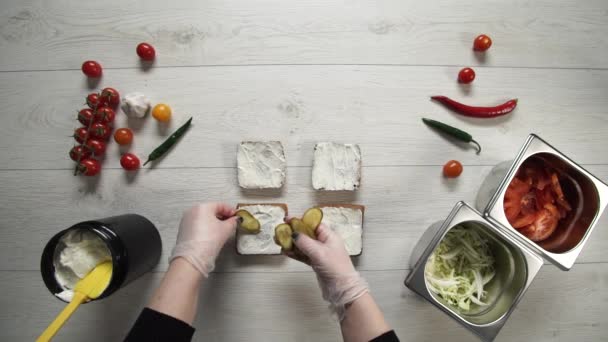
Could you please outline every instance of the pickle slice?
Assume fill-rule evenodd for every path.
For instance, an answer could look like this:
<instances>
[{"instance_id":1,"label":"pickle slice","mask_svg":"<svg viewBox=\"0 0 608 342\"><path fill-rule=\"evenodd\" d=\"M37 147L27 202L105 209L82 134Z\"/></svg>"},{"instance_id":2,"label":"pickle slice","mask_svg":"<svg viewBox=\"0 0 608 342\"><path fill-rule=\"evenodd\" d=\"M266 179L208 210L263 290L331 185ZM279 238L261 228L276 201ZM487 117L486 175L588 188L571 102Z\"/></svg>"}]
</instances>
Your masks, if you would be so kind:
<instances>
[{"instance_id":1,"label":"pickle slice","mask_svg":"<svg viewBox=\"0 0 608 342\"><path fill-rule=\"evenodd\" d=\"M283 223L276 226L274 239L276 244L282 247L283 250L292 250L293 248L292 229L287 223Z\"/></svg>"},{"instance_id":2,"label":"pickle slice","mask_svg":"<svg viewBox=\"0 0 608 342\"><path fill-rule=\"evenodd\" d=\"M242 222L240 222L239 227L245 231L252 234L258 234L261 230L261 226L259 222L252 214L245 210L240 209L234 214L242 218Z\"/></svg>"},{"instance_id":3,"label":"pickle slice","mask_svg":"<svg viewBox=\"0 0 608 342\"><path fill-rule=\"evenodd\" d=\"M316 208L311 208L307 210L304 214L302 218L302 221L311 228L313 233L313 237L314 237L316 229L320 224L323 218L323 214L322 209L314 207Z\"/></svg>"},{"instance_id":4,"label":"pickle slice","mask_svg":"<svg viewBox=\"0 0 608 342\"><path fill-rule=\"evenodd\" d=\"M312 238L312 239L316 239L315 232L313 228L306 224L301 220L297 218L293 218L290 222L291 228L292 226L293 231L297 232L301 234L304 234Z\"/></svg>"}]
</instances>

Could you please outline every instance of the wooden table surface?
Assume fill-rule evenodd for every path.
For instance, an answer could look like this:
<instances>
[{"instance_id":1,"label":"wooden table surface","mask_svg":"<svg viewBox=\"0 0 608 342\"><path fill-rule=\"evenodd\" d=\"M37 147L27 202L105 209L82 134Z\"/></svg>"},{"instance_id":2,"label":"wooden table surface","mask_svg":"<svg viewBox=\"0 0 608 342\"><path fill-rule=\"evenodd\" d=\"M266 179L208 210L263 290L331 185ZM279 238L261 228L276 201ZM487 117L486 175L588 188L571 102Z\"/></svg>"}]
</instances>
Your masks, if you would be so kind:
<instances>
[{"instance_id":1,"label":"wooden table surface","mask_svg":"<svg viewBox=\"0 0 608 342\"><path fill-rule=\"evenodd\" d=\"M182 211L196 202L214 200L231 202L285 202L294 215L317 203L334 202L366 204L364 253L356 262L389 321L403 341L470 341L475 337L403 286L413 245L430 224L445 217L459 199L473 204L480 182L495 164L513 157L529 133L535 132L604 181L608 180L608 2L604 0L499 1L327 0L89 1L3 0L0 6L0 278L0 341L33 341L64 305L48 293L39 274L39 258L46 241L55 233L79 221L130 212L144 215L156 224L163 238L163 258L157 268L106 300L83 306L58 335L57 341L120 341L163 275ZM281 257L237 257L230 242L203 288L195 341L339 341L338 324L329 316L310 268ZM546 264L496 341L604 341L608 332L608 219L605 214L573 269L568 273ZM95 90L110 85L124 94L138 90L175 109L170 130L161 130L153 119L132 123L137 133L131 151L143 158L177 126L193 115L193 127L176 148L152 169L143 169L131 177L120 168L118 146L111 142L100 178L72 177L72 163L66 155L74 142L68 137L77 125L76 114L90 88L79 67L87 58L100 61L105 73ZM364 157L362 189L352 194L314 192L311 185L312 148L316 142L329 140L360 143ZM241 140L281 140L286 148L288 167L287 184L281 192L240 191L236 179L236 147ZM472 120L456 115L429 100L430 95L444 94L470 103L491 104L518 97L521 103L512 115L492 120ZM450 143L422 125L422 115L467 129L484 146L483 154ZM134 47L143 40L154 44L158 57L152 69L141 68ZM463 161L465 171L459 179L448 181L441 177L441 167L449 158ZM491 35L495 45L482 57L471 51L473 38L482 32ZM478 76L471 87L459 86L455 79L462 66L473 66ZM118 115L116 127L127 125L125 114Z\"/></svg>"}]
</instances>

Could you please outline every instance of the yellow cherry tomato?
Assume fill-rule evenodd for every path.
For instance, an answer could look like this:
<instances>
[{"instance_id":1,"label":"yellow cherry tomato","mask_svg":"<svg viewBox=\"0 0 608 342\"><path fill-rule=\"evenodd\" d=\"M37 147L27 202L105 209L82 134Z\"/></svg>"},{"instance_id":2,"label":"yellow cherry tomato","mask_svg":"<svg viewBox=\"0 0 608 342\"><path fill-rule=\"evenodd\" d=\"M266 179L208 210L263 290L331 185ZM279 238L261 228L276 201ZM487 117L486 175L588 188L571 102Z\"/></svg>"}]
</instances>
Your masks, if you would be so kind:
<instances>
[{"instance_id":1,"label":"yellow cherry tomato","mask_svg":"<svg viewBox=\"0 0 608 342\"><path fill-rule=\"evenodd\" d=\"M168 105L164 104L158 104L153 108L152 112L152 116L157 120L163 122L167 122L170 120L172 112L171 108Z\"/></svg>"}]
</instances>

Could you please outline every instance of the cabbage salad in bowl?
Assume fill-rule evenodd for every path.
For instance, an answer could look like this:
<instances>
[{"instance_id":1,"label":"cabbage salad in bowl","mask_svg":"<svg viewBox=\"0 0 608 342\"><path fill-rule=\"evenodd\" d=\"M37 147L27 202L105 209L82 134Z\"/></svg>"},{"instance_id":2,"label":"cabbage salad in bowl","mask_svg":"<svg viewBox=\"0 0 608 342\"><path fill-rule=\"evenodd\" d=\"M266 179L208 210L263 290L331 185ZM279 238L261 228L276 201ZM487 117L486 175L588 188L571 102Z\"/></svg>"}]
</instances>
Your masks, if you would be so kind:
<instances>
[{"instance_id":1,"label":"cabbage salad in bowl","mask_svg":"<svg viewBox=\"0 0 608 342\"><path fill-rule=\"evenodd\" d=\"M465 313L491 305L486 301L488 292L483 289L495 276L495 260L488 239L475 228L463 226L457 226L448 231L428 260L425 269L425 277L427 286L429 290L442 298L450 305Z\"/></svg>"}]
</instances>

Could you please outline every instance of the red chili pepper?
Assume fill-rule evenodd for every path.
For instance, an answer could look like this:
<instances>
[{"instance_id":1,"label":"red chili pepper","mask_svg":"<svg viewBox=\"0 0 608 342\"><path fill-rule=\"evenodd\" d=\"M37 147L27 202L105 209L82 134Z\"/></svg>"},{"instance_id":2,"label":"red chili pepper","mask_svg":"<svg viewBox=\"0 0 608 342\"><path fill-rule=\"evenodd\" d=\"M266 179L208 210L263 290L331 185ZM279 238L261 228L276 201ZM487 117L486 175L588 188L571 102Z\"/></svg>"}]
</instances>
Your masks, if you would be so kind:
<instances>
[{"instance_id":1,"label":"red chili pepper","mask_svg":"<svg viewBox=\"0 0 608 342\"><path fill-rule=\"evenodd\" d=\"M517 99L510 100L500 105L492 107L478 107L466 105L453 100L445 96L432 96L431 99L435 100L447 107L465 116L481 118L491 118L501 116L509 113L515 109L517 105Z\"/></svg>"}]
</instances>

